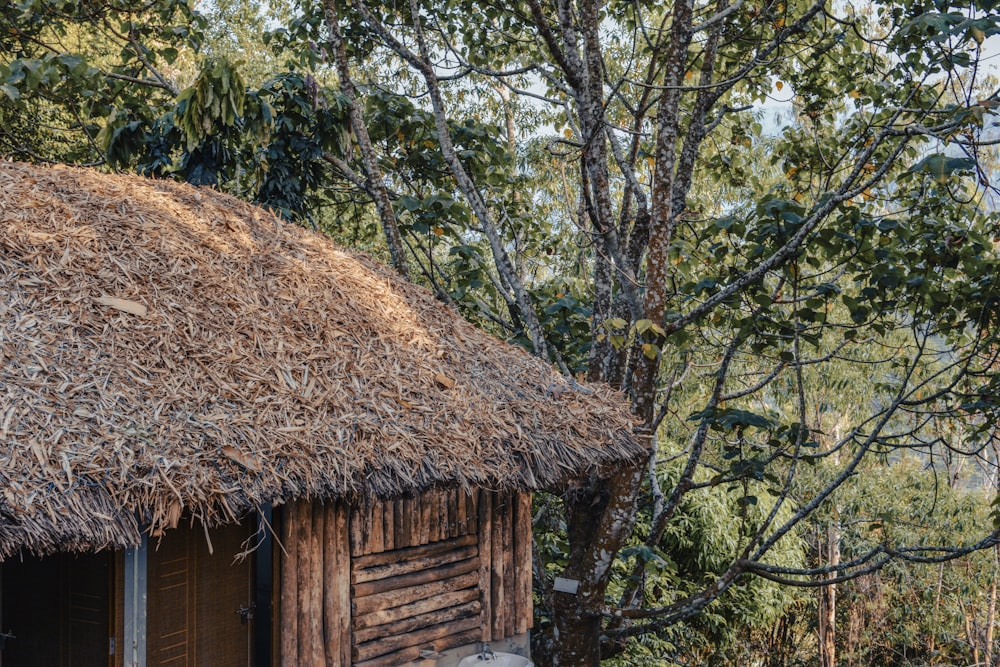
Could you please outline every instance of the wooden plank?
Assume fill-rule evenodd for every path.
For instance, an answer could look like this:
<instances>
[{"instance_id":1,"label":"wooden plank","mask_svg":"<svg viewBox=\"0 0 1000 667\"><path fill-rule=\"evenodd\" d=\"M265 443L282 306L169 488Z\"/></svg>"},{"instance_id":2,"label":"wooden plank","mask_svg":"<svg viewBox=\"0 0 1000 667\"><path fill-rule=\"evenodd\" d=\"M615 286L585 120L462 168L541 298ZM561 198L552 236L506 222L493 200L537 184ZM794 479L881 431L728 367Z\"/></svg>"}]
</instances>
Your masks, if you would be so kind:
<instances>
[{"instance_id":1,"label":"wooden plank","mask_svg":"<svg viewBox=\"0 0 1000 667\"><path fill-rule=\"evenodd\" d=\"M402 542L396 546L409 547L414 546L415 542L412 529L414 524L414 515L416 507L414 498L404 498L402 501L401 527Z\"/></svg>"},{"instance_id":2,"label":"wooden plank","mask_svg":"<svg viewBox=\"0 0 1000 667\"><path fill-rule=\"evenodd\" d=\"M469 524L466 528L470 535L474 533L479 535L479 491L470 491L465 499L468 504L468 508L467 512L469 520Z\"/></svg>"},{"instance_id":3,"label":"wooden plank","mask_svg":"<svg viewBox=\"0 0 1000 667\"><path fill-rule=\"evenodd\" d=\"M425 628L403 635L384 637L378 640L355 646L352 653L352 658L356 661L364 661L402 649L413 646L423 647L429 641L456 634L478 627L478 617L460 619L451 622Z\"/></svg>"},{"instance_id":4,"label":"wooden plank","mask_svg":"<svg viewBox=\"0 0 1000 667\"><path fill-rule=\"evenodd\" d=\"M383 518L382 503L376 500L372 500L370 508L370 531L368 537L369 545L368 543L367 553L380 553L385 550L383 532Z\"/></svg>"},{"instance_id":5,"label":"wooden plank","mask_svg":"<svg viewBox=\"0 0 1000 667\"><path fill-rule=\"evenodd\" d=\"M382 579L357 584L352 587L352 592L355 598L365 597L370 595L417 586L454 577L469 572L479 572L479 557L468 558L468 559Z\"/></svg>"},{"instance_id":6,"label":"wooden plank","mask_svg":"<svg viewBox=\"0 0 1000 667\"><path fill-rule=\"evenodd\" d=\"M396 503L394 500L387 500L382 503L383 513L383 529L384 551L391 551L396 548L395 541L395 514L394 510Z\"/></svg>"},{"instance_id":7,"label":"wooden plank","mask_svg":"<svg viewBox=\"0 0 1000 667\"><path fill-rule=\"evenodd\" d=\"M280 664L284 667L297 667L299 663L297 648L297 547L298 537L297 522L298 508L294 501L286 504L282 512L282 544L284 548L281 558L282 562L279 618L280 628Z\"/></svg>"},{"instance_id":8,"label":"wooden plank","mask_svg":"<svg viewBox=\"0 0 1000 667\"><path fill-rule=\"evenodd\" d=\"M416 543L420 545L427 544L430 540L430 528L432 512L432 504L430 500L429 494L425 493L418 498L418 511L414 513L418 515L416 530L419 536Z\"/></svg>"},{"instance_id":9,"label":"wooden plank","mask_svg":"<svg viewBox=\"0 0 1000 667\"><path fill-rule=\"evenodd\" d=\"M367 614L354 616L353 625L355 632L360 630L390 623L440 609L479 600L478 588L472 587L463 590L446 593L390 609L379 609Z\"/></svg>"},{"instance_id":10,"label":"wooden plank","mask_svg":"<svg viewBox=\"0 0 1000 667\"><path fill-rule=\"evenodd\" d=\"M308 624L310 637L308 662L304 664L316 667L325 667L323 636L323 565L324 557L323 512L324 508L322 502L313 502L310 520L310 565L309 577L311 592L310 599L311 605L308 611Z\"/></svg>"},{"instance_id":11,"label":"wooden plank","mask_svg":"<svg viewBox=\"0 0 1000 667\"><path fill-rule=\"evenodd\" d=\"M363 554L364 542L363 521L358 518L359 508L355 507L351 509L350 526L350 548L352 556L359 556Z\"/></svg>"},{"instance_id":12,"label":"wooden plank","mask_svg":"<svg viewBox=\"0 0 1000 667\"><path fill-rule=\"evenodd\" d=\"M493 640L492 629L492 616L493 602L492 598L491 567L493 555L492 542L492 496L487 490L481 490L478 494L478 532L480 567L478 583L482 603L481 626L482 641L487 642Z\"/></svg>"},{"instance_id":13,"label":"wooden plank","mask_svg":"<svg viewBox=\"0 0 1000 667\"><path fill-rule=\"evenodd\" d=\"M451 490L441 490L438 495L439 499L439 513L441 524L438 534L438 540L449 539L454 536L451 533L454 522L454 513L451 509L453 494Z\"/></svg>"},{"instance_id":14,"label":"wooden plank","mask_svg":"<svg viewBox=\"0 0 1000 667\"><path fill-rule=\"evenodd\" d=\"M420 497L421 507L421 544L425 544L438 541L437 534L437 530L439 523L437 516L438 512L437 505L437 492L432 490L425 493Z\"/></svg>"},{"instance_id":15,"label":"wooden plank","mask_svg":"<svg viewBox=\"0 0 1000 667\"><path fill-rule=\"evenodd\" d=\"M336 594L336 583L340 568L350 564L341 563L336 547L334 512L334 505L330 503L323 506L323 534L324 544L323 577L323 618L325 667L348 667L340 663L339 642L343 640L339 635L339 615L345 611L339 607Z\"/></svg>"},{"instance_id":16,"label":"wooden plank","mask_svg":"<svg viewBox=\"0 0 1000 667\"><path fill-rule=\"evenodd\" d=\"M376 639L409 633L427 627L449 622L463 618L478 618L481 606L477 599L463 604L449 607L418 615L405 618L385 624L364 629L355 629L354 634L354 641L359 645Z\"/></svg>"},{"instance_id":17,"label":"wooden plank","mask_svg":"<svg viewBox=\"0 0 1000 667\"><path fill-rule=\"evenodd\" d=\"M336 633L339 641L339 663L341 667L349 667L351 663L352 632L351 627L350 570L350 546L349 542L350 526L350 509L344 502L337 502L333 507L333 519L334 529L332 539L338 565L337 576L335 582L335 593L336 601L339 611Z\"/></svg>"},{"instance_id":18,"label":"wooden plank","mask_svg":"<svg viewBox=\"0 0 1000 667\"><path fill-rule=\"evenodd\" d=\"M396 563L423 557L428 557L476 544L478 538L474 535L460 537L453 540L448 540L421 546L397 549L391 552L361 556L353 559L353 566L358 576L361 576L360 570Z\"/></svg>"},{"instance_id":19,"label":"wooden plank","mask_svg":"<svg viewBox=\"0 0 1000 667\"><path fill-rule=\"evenodd\" d=\"M478 572L470 572L456 577L409 588L389 591L353 599L353 613L357 615L366 614L379 609L387 609L400 606L414 602L418 600L474 586L478 578Z\"/></svg>"},{"instance_id":20,"label":"wooden plank","mask_svg":"<svg viewBox=\"0 0 1000 667\"><path fill-rule=\"evenodd\" d=\"M515 622L515 634L522 634L528 631L533 625L532 571L532 545L533 541L532 526L532 496L530 492L521 492L516 494L513 531L514 549L514 572L516 579L514 600Z\"/></svg>"},{"instance_id":21,"label":"wooden plank","mask_svg":"<svg viewBox=\"0 0 1000 667\"><path fill-rule=\"evenodd\" d=\"M495 493L492 500L493 508L491 519L491 542L492 546L491 559L492 564L491 579L492 626L491 631L493 640L499 640L504 638L504 625L507 601L505 595L504 547L503 532L503 515L506 508L505 499L500 493Z\"/></svg>"},{"instance_id":22,"label":"wooden plank","mask_svg":"<svg viewBox=\"0 0 1000 667\"><path fill-rule=\"evenodd\" d=\"M458 488L455 492L455 510L456 514L455 521L456 525L455 528L454 537L467 534L469 532L467 523L468 511L468 505L465 492Z\"/></svg>"},{"instance_id":23,"label":"wooden plank","mask_svg":"<svg viewBox=\"0 0 1000 667\"><path fill-rule=\"evenodd\" d=\"M422 650L427 649L440 652L449 649L474 643L479 641L479 629L473 629L467 631L435 640L424 646L408 647L395 652L366 661L354 663L353 667L391 667L418 660Z\"/></svg>"},{"instance_id":24,"label":"wooden plank","mask_svg":"<svg viewBox=\"0 0 1000 667\"><path fill-rule=\"evenodd\" d=\"M362 569L355 569L352 575L352 583L357 584L393 577L471 558L478 556L478 545L470 545L455 549L451 549L439 554L411 559Z\"/></svg>"},{"instance_id":25,"label":"wooden plank","mask_svg":"<svg viewBox=\"0 0 1000 667\"><path fill-rule=\"evenodd\" d=\"M311 654L310 644L312 640L308 617L312 608L311 561L311 551L310 547L311 534L311 503L299 502L296 520L297 536L296 609L297 638L299 658L298 665L308 665Z\"/></svg>"},{"instance_id":26,"label":"wooden plank","mask_svg":"<svg viewBox=\"0 0 1000 667\"><path fill-rule=\"evenodd\" d=\"M358 506L357 513L361 522L360 531L362 538L362 544L358 554L354 555L362 555L371 553L370 549L372 545L369 539L372 533L372 523L371 508L369 503L365 502Z\"/></svg>"},{"instance_id":27,"label":"wooden plank","mask_svg":"<svg viewBox=\"0 0 1000 667\"><path fill-rule=\"evenodd\" d=\"M450 538L447 532L448 528L447 514L446 495L443 490L436 490L432 497L431 518L432 522L431 527L431 541L438 541Z\"/></svg>"},{"instance_id":28,"label":"wooden plank","mask_svg":"<svg viewBox=\"0 0 1000 667\"><path fill-rule=\"evenodd\" d=\"M518 610L515 604L516 577L514 555L513 529L516 495L513 491L505 495L504 508L502 514L503 554L503 561L504 575L503 582L505 606L504 615L503 634L504 638L511 637L515 634L514 630L516 623L515 616Z\"/></svg>"}]
</instances>

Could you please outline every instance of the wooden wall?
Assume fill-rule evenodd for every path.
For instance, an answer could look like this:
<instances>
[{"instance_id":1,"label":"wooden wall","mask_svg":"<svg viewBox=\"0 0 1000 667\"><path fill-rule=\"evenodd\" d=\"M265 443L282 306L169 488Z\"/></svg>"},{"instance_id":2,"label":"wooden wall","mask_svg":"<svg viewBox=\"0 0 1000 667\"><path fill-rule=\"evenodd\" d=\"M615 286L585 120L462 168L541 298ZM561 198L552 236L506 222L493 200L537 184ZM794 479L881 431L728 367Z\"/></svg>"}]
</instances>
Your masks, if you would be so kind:
<instances>
[{"instance_id":1,"label":"wooden wall","mask_svg":"<svg viewBox=\"0 0 1000 667\"><path fill-rule=\"evenodd\" d=\"M281 564L276 596L278 611L276 617L280 625L278 647L281 667L345 667L350 664L350 595L349 508L339 503L328 504L297 502L283 506L281 542L275 547L280 553Z\"/></svg>"},{"instance_id":2,"label":"wooden wall","mask_svg":"<svg viewBox=\"0 0 1000 667\"><path fill-rule=\"evenodd\" d=\"M286 508L281 542L283 546L280 589L281 665L388 667L419 659L422 651L436 652L482 641L495 641L526 632L531 627L531 496L527 493L462 492L457 490L438 490L410 499L375 501L354 507L301 503Z\"/></svg>"}]
</instances>

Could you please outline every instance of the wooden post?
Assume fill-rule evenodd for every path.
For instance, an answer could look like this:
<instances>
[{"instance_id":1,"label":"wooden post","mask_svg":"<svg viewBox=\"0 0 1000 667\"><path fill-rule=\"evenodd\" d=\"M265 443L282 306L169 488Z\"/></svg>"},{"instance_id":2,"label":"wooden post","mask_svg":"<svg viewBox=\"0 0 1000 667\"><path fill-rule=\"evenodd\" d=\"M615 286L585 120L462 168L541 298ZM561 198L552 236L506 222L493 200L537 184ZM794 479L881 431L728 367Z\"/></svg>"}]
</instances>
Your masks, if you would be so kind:
<instances>
[{"instance_id":1,"label":"wooden post","mask_svg":"<svg viewBox=\"0 0 1000 667\"><path fill-rule=\"evenodd\" d=\"M351 663L351 611L350 580L351 562L349 541L348 537L350 528L349 524L350 512L346 504L339 502L334 505L334 520L335 530L332 538L337 556L338 567L336 575L335 594L336 604L340 612L338 619L339 630L337 633L340 645L340 667L349 667Z\"/></svg>"},{"instance_id":2,"label":"wooden post","mask_svg":"<svg viewBox=\"0 0 1000 667\"><path fill-rule=\"evenodd\" d=\"M323 564L324 560L323 517L324 505L318 501L313 503L311 508L309 545L310 555L310 568L308 573L310 590L310 606L307 611L308 617L308 626L310 638L308 660L304 663L316 667L325 667L323 640Z\"/></svg>"},{"instance_id":3,"label":"wooden post","mask_svg":"<svg viewBox=\"0 0 1000 667\"><path fill-rule=\"evenodd\" d=\"M514 548L514 570L516 581L514 606L516 618L515 633L522 634L528 631L533 625L532 574L532 493L519 491L516 495L513 532Z\"/></svg>"},{"instance_id":4,"label":"wooden post","mask_svg":"<svg viewBox=\"0 0 1000 667\"><path fill-rule=\"evenodd\" d=\"M419 542L419 504L415 498L406 498L403 502L403 521L405 540L403 546L416 546Z\"/></svg>"},{"instance_id":5,"label":"wooden post","mask_svg":"<svg viewBox=\"0 0 1000 667\"><path fill-rule=\"evenodd\" d=\"M502 555L504 575L503 582L505 608L504 613L503 638L512 637L515 633L516 615L520 610L515 606L516 594L516 578L514 554L514 542L513 538L516 492L510 492L504 495L502 518L503 549Z\"/></svg>"},{"instance_id":6,"label":"wooden post","mask_svg":"<svg viewBox=\"0 0 1000 667\"><path fill-rule=\"evenodd\" d=\"M507 614L505 590L505 579L507 575L504 568L504 544L503 515L506 510L506 497L496 492L492 499L493 510L491 520L492 571L491 576L491 599L493 610L492 634L493 640L499 640L504 638L505 618Z\"/></svg>"},{"instance_id":7,"label":"wooden post","mask_svg":"<svg viewBox=\"0 0 1000 667\"><path fill-rule=\"evenodd\" d=\"M397 503L392 500L387 500L382 503L383 507L383 530L384 550L390 551L396 548L395 543L395 514L394 509Z\"/></svg>"},{"instance_id":8,"label":"wooden post","mask_svg":"<svg viewBox=\"0 0 1000 667\"><path fill-rule=\"evenodd\" d=\"M393 501L392 506L393 520L396 525L393 538L397 549L404 549L411 544L407 541L407 537L409 530L409 516L406 512L406 500L401 498Z\"/></svg>"},{"instance_id":9,"label":"wooden post","mask_svg":"<svg viewBox=\"0 0 1000 667\"><path fill-rule=\"evenodd\" d=\"M340 663L339 643L343 640L339 635L339 615L347 612L338 607L336 594L337 578L339 570L342 566L336 546L337 537L334 515L336 504L331 503L324 506L323 511L324 558L323 565L323 603L324 649L325 667L349 667Z\"/></svg>"},{"instance_id":10,"label":"wooden post","mask_svg":"<svg viewBox=\"0 0 1000 667\"><path fill-rule=\"evenodd\" d=\"M299 658L298 665L311 665L310 660L312 656L310 628L308 616L312 606L312 587L311 570L312 566L311 537L311 503L302 502L298 504L297 529L297 557L296 590L297 638Z\"/></svg>"},{"instance_id":11,"label":"wooden post","mask_svg":"<svg viewBox=\"0 0 1000 667\"><path fill-rule=\"evenodd\" d=\"M455 522L456 526L452 536L455 537L467 534L469 532L467 523L468 509L468 504L463 490L457 489L455 493L455 512L456 510Z\"/></svg>"},{"instance_id":12,"label":"wooden post","mask_svg":"<svg viewBox=\"0 0 1000 667\"><path fill-rule=\"evenodd\" d=\"M482 490L478 492L478 519L480 559L479 586L482 604L481 621L481 641L487 642L493 640L492 629L492 615L493 611L491 567L492 561L492 498L490 492Z\"/></svg>"},{"instance_id":13,"label":"wooden post","mask_svg":"<svg viewBox=\"0 0 1000 667\"><path fill-rule=\"evenodd\" d=\"M432 497L431 493L425 493L417 498L419 511L415 513L419 518L417 519L418 523L417 527L419 536L416 544L419 545L427 544L430 540L430 529L432 514ZM436 507L433 514L436 515Z\"/></svg>"},{"instance_id":14,"label":"wooden post","mask_svg":"<svg viewBox=\"0 0 1000 667\"><path fill-rule=\"evenodd\" d=\"M370 504L369 510L370 520L370 529L368 535L368 544L366 549L366 553L379 553L385 550L383 531L383 517L382 504L380 501L373 499Z\"/></svg>"},{"instance_id":15,"label":"wooden post","mask_svg":"<svg viewBox=\"0 0 1000 667\"><path fill-rule=\"evenodd\" d=\"M363 511L359 505L350 510L351 514L350 527L350 552L352 556L358 556L363 555L365 533L364 532L364 523L360 516Z\"/></svg>"},{"instance_id":16,"label":"wooden post","mask_svg":"<svg viewBox=\"0 0 1000 667\"><path fill-rule=\"evenodd\" d=\"M480 492L473 490L466 496L467 504L467 522L468 520L467 530L470 535L479 532L479 502Z\"/></svg>"},{"instance_id":17,"label":"wooden post","mask_svg":"<svg viewBox=\"0 0 1000 667\"><path fill-rule=\"evenodd\" d=\"M296 502L292 501L284 506L282 514L283 529L282 534L282 545L285 549L282 553L281 583L279 619L280 627L280 664L284 667L297 667L299 663L297 648L298 633L297 628L297 568L298 508Z\"/></svg>"},{"instance_id":18,"label":"wooden post","mask_svg":"<svg viewBox=\"0 0 1000 667\"><path fill-rule=\"evenodd\" d=\"M443 540L451 538L454 522L454 494L452 490L443 490L439 492L439 513L441 524L438 534L438 539Z\"/></svg>"}]
</instances>

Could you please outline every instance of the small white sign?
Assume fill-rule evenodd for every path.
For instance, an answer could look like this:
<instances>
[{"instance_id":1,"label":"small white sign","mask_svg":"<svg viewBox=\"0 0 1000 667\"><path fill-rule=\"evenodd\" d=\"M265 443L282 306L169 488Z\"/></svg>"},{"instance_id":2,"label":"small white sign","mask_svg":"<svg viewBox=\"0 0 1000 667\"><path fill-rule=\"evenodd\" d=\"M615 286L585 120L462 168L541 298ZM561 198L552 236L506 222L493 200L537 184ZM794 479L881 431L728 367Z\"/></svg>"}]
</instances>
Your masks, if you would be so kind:
<instances>
[{"instance_id":1,"label":"small white sign","mask_svg":"<svg viewBox=\"0 0 1000 667\"><path fill-rule=\"evenodd\" d=\"M575 595L578 590L580 581L567 578L557 577L554 582L554 590L556 591Z\"/></svg>"}]
</instances>

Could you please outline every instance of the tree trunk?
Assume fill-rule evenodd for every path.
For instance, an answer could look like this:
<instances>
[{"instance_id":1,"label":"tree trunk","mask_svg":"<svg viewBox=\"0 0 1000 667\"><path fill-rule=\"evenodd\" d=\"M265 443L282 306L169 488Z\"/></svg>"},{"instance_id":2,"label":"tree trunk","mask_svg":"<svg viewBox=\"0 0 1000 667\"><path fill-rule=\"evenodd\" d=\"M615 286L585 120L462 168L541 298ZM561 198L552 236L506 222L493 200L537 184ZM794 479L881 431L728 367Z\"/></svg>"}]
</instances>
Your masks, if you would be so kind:
<instances>
[{"instance_id":1,"label":"tree trunk","mask_svg":"<svg viewBox=\"0 0 1000 667\"><path fill-rule=\"evenodd\" d=\"M820 667L836 667L836 641L835 628L836 606L836 584L830 584L820 588L818 628ZM826 543L827 557L831 566L838 565L840 561L839 540L839 531L836 525L832 523L827 528Z\"/></svg>"},{"instance_id":2,"label":"tree trunk","mask_svg":"<svg viewBox=\"0 0 1000 667\"><path fill-rule=\"evenodd\" d=\"M553 593L554 613L554 627L553 638L555 646L551 662L556 667L600 667L600 639L602 627L601 618L590 611L575 596L564 593Z\"/></svg>"},{"instance_id":3,"label":"tree trunk","mask_svg":"<svg viewBox=\"0 0 1000 667\"><path fill-rule=\"evenodd\" d=\"M998 588L995 562L991 579L990 591L987 614L987 621L985 643L985 663L987 667L994 667L996 660L994 648L994 628L996 621L997 599ZM996 560L1000 562L1000 545L994 548L994 555Z\"/></svg>"},{"instance_id":4,"label":"tree trunk","mask_svg":"<svg viewBox=\"0 0 1000 667\"><path fill-rule=\"evenodd\" d=\"M336 0L325 0L324 5L325 16L328 26L328 35L333 52L342 91L348 101L348 113L352 130L361 153L365 176L365 188L374 200L382 225L393 266L402 276L409 277L409 269L402 238L385 183L362 114L349 68L345 48L340 31Z\"/></svg>"},{"instance_id":5,"label":"tree trunk","mask_svg":"<svg viewBox=\"0 0 1000 667\"><path fill-rule=\"evenodd\" d=\"M642 464L620 471L608 480L593 480L564 494L570 552L564 578L579 584L576 592L553 592L554 630L552 640L552 667L597 667L600 663L600 644L602 632L602 621L599 611L604 605L613 559L631 532L635 518L634 508L644 468Z\"/></svg>"}]
</instances>

